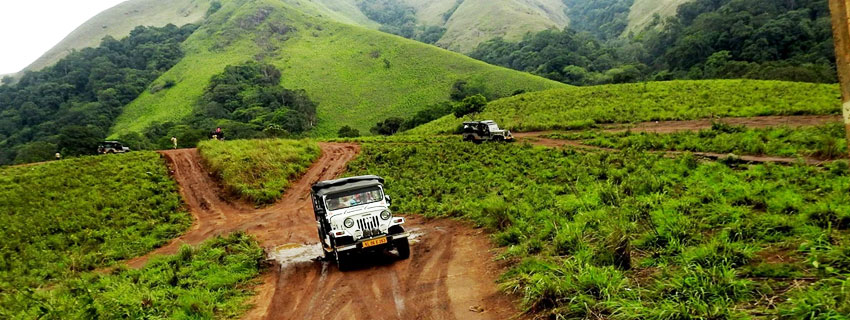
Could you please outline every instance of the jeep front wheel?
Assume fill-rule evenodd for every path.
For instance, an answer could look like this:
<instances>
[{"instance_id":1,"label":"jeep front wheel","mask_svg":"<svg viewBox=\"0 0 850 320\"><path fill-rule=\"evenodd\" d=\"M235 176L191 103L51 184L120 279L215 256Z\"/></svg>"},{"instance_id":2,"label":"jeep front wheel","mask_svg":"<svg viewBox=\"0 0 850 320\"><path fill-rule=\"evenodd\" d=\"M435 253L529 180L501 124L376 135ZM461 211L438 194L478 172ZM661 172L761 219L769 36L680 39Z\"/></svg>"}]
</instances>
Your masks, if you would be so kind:
<instances>
[{"instance_id":1,"label":"jeep front wheel","mask_svg":"<svg viewBox=\"0 0 850 320\"><path fill-rule=\"evenodd\" d=\"M351 260L348 256L343 254L338 251L335 251L336 260L338 267L339 271L346 271L350 269Z\"/></svg>"},{"instance_id":2,"label":"jeep front wheel","mask_svg":"<svg viewBox=\"0 0 850 320\"><path fill-rule=\"evenodd\" d=\"M401 259L405 259L409 258L410 254L409 242L407 238L402 238L404 239L399 239L394 241L394 245L398 253L399 258Z\"/></svg>"}]
</instances>

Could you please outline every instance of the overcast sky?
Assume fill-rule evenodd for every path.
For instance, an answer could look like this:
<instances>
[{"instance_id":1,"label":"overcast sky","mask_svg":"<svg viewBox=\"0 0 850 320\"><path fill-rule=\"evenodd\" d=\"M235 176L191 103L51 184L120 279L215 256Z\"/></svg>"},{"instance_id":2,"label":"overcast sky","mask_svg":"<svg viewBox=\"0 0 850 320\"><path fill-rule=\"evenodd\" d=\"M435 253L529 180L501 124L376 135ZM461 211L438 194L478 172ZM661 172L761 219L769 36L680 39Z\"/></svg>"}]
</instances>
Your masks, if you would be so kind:
<instances>
[{"instance_id":1,"label":"overcast sky","mask_svg":"<svg viewBox=\"0 0 850 320\"><path fill-rule=\"evenodd\" d=\"M34 61L64 38L76 28L95 15L124 1L125 0L0 0L0 59L0 74L5 74L18 72Z\"/></svg>"}]
</instances>

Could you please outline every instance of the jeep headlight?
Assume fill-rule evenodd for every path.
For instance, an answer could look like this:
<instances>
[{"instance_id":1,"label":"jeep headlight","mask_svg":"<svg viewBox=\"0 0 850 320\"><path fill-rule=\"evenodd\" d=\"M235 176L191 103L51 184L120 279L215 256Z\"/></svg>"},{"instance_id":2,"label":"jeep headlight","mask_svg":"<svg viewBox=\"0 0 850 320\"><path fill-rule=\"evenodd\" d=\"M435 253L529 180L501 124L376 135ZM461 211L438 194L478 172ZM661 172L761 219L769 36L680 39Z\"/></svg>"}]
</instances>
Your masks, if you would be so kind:
<instances>
[{"instance_id":1,"label":"jeep headlight","mask_svg":"<svg viewBox=\"0 0 850 320\"><path fill-rule=\"evenodd\" d=\"M385 210L380 213L380 215L381 219L385 220L389 220L391 218L391 214L390 211L386 210Z\"/></svg>"},{"instance_id":2,"label":"jeep headlight","mask_svg":"<svg viewBox=\"0 0 850 320\"><path fill-rule=\"evenodd\" d=\"M346 218L344 221L344 225L346 228L350 228L354 226L354 220L351 218Z\"/></svg>"}]
</instances>

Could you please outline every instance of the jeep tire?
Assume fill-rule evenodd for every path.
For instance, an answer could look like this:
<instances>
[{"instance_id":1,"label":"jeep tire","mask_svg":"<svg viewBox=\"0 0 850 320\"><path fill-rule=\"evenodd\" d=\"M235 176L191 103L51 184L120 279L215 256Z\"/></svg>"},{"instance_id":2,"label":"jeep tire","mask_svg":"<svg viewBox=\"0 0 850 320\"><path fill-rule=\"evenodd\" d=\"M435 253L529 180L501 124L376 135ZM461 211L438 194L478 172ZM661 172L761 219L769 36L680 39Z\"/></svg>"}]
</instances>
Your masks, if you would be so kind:
<instances>
[{"instance_id":1,"label":"jeep tire","mask_svg":"<svg viewBox=\"0 0 850 320\"><path fill-rule=\"evenodd\" d=\"M337 264L340 271L346 271L350 269L351 262L351 258L348 256L339 252L340 251L335 251L335 255Z\"/></svg>"},{"instance_id":2,"label":"jeep tire","mask_svg":"<svg viewBox=\"0 0 850 320\"><path fill-rule=\"evenodd\" d=\"M408 259L410 255L410 250L408 238L404 238L402 239L398 239L393 241L396 249L397 250L399 259Z\"/></svg>"}]
</instances>

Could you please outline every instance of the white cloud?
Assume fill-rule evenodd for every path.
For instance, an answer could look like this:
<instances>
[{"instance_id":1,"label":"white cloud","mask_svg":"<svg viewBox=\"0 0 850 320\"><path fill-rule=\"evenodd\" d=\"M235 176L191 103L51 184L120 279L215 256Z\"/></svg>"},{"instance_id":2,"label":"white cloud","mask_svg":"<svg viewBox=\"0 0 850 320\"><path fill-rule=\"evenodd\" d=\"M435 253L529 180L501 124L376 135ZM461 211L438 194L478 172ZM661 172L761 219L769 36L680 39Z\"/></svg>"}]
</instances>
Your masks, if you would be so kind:
<instances>
[{"instance_id":1,"label":"white cloud","mask_svg":"<svg viewBox=\"0 0 850 320\"><path fill-rule=\"evenodd\" d=\"M79 26L92 17L103 11L124 1L118 0L0 0L0 74L14 73L21 70L34 61Z\"/></svg>"}]
</instances>

